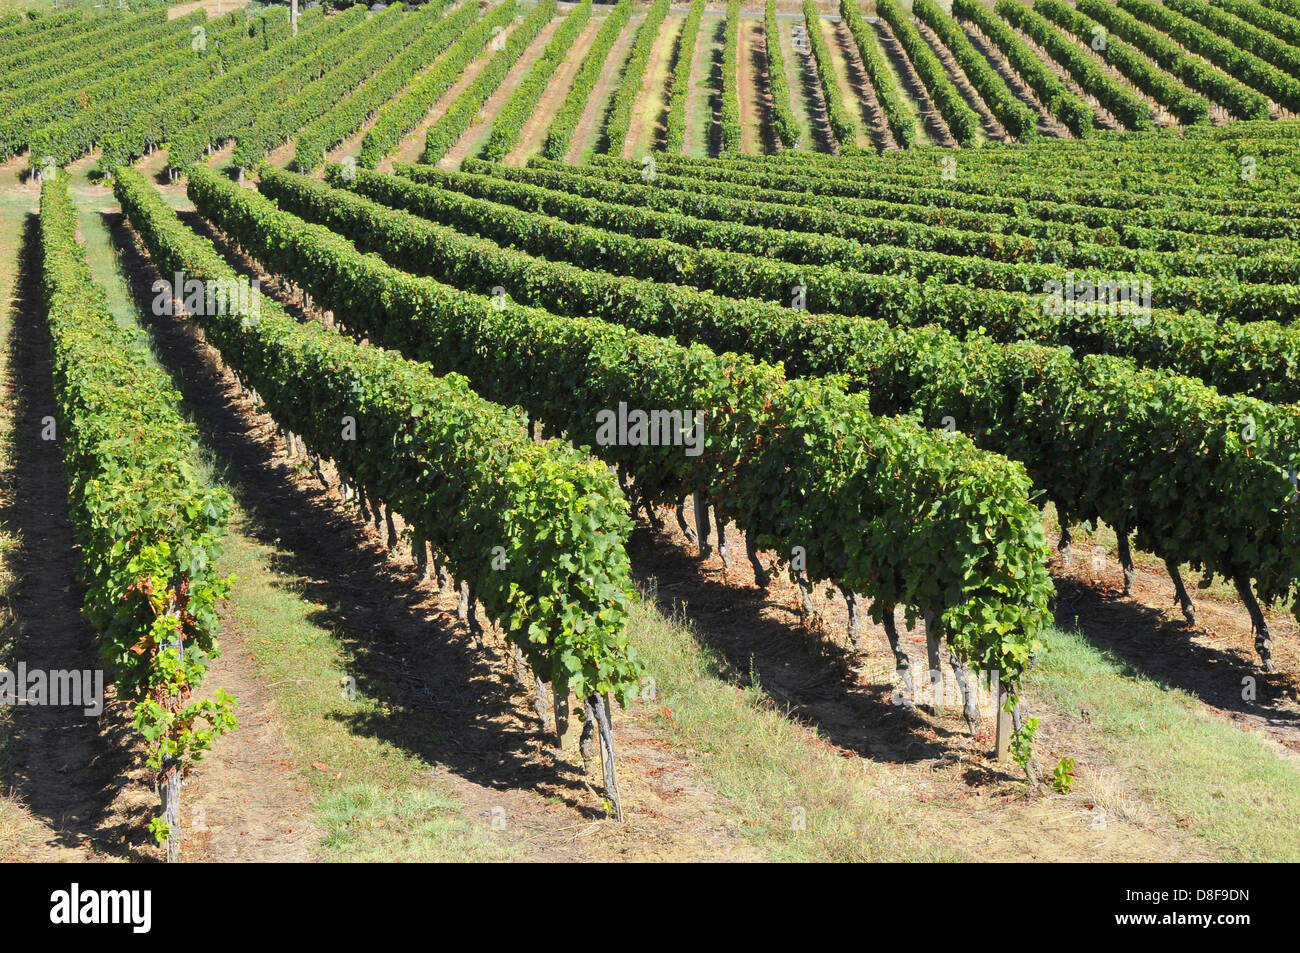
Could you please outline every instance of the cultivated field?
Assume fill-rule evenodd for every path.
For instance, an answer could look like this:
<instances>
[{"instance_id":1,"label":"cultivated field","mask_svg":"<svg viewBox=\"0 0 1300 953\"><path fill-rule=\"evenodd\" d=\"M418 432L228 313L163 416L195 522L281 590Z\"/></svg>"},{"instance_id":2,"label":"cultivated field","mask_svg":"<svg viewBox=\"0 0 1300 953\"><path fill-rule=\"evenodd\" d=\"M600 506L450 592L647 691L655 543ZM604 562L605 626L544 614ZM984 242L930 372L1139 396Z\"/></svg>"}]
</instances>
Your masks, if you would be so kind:
<instances>
[{"instance_id":1,"label":"cultivated field","mask_svg":"<svg viewBox=\"0 0 1300 953\"><path fill-rule=\"evenodd\" d=\"M691 1L432 0L419 6L0 3L0 860L790 860L1300 860L1300 324L1300 6L1295 0Z\"/></svg>"}]
</instances>

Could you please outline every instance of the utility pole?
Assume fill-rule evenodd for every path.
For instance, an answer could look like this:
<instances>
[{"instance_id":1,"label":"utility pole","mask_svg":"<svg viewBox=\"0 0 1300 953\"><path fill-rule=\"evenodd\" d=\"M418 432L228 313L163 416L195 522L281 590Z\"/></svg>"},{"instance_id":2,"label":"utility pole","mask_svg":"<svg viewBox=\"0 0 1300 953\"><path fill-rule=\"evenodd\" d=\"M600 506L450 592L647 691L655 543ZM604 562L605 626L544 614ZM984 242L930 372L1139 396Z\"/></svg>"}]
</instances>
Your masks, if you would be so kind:
<instances>
[{"instance_id":1,"label":"utility pole","mask_svg":"<svg viewBox=\"0 0 1300 953\"><path fill-rule=\"evenodd\" d=\"M291 25L292 33L295 37L298 33L298 0L291 0Z\"/></svg>"}]
</instances>

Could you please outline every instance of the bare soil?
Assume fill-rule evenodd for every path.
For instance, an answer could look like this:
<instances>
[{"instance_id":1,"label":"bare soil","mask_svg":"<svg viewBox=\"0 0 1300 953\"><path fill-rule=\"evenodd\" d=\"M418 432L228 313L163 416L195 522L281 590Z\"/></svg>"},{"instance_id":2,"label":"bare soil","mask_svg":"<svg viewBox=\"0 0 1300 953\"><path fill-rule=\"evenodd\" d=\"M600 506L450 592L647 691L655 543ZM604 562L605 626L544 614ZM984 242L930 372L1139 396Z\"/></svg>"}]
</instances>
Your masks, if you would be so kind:
<instances>
[{"instance_id":1,"label":"bare soil","mask_svg":"<svg viewBox=\"0 0 1300 953\"><path fill-rule=\"evenodd\" d=\"M565 59L554 72L542 98L521 130L519 143L504 160L507 165L523 165L529 156L538 151L543 144L540 137L549 127L555 115L567 99L577 72L581 66L603 22L593 16L571 46Z\"/></svg>"},{"instance_id":2,"label":"bare soil","mask_svg":"<svg viewBox=\"0 0 1300 953\"><path fill-rule=\"evenodd\" d=\"M957 144L941 115L933 103L924 85L888 24L882 20L875 20L874 25L886 56L902 79L904 89L917 105L927 135L934 144L955 149Z\"/></svg>"},{"instance_id":3,"label":"bare soil","mask_svg":"<svg viewBox=\"0 0 1300 953\"><path fill-rule=\"evenodd\" d=\"M490 126L490 119L496 115L513 94L534 63L540 58L548 42L562 21L562 17L554 17L542 29L512 65L501 82L480 108L475 119L458 140L438 162L439 167L447 169L459 168L463 161L481 146Z\"/></svg>"},{"instance_id":4,"label":"bare soil","mask_svg":"<svg viewBox=\"0 0 1300 953\"><path fill-rule=\"evenodd\" d=\"M610 108L613 93L618 84L637 29L644 16L633 15L611 48L603 70L591 93L581 118L574 130L566 160L572 163L579 161L584 150L590 147L602 152L607 144L604 128Z\"/></svg>"}]
</instances>

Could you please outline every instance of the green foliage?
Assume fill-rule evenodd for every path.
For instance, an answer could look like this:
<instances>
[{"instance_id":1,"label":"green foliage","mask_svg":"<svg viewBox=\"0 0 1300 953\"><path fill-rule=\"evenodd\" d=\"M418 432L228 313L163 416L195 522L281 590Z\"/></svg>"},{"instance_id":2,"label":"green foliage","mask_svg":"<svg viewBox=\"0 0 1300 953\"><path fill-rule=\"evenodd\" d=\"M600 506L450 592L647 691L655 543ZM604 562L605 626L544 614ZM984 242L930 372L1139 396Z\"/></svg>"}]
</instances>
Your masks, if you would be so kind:
<instances>
[{"instance_id":1,"label":"green foliage","mask_svg":"<svg viewBox=\"0 0 1300 953\"><path fill-rule=\"evenodd\" d=\"M638 29L632 41L632 46L615 91L605 127L605 152L621 157L632 122L632 112L652 50L662 24L668 13L671 5L670 0L653 0L647 12L646 18Z\"/></svg>"},{"instance_id":2,"label":"green foliage","mask_svg":"<svg viewBox=\"0 0 1300 953\"><path fill-rule=\"evenodd\" d=\"M997 0L994 11L1027 34L1056 61L1063 66L1079 86L1096 100L1130 130L1148 130L1154 128L1148 104L1109 75L1093 57L1041 15L1017 0Z\"/></svg>"},{"instance_id":3,"label":"green foliage","mask_svg":"<svg viewBox=\"0 0 1300 953\"><path fill-rule=\"evenodd\" d=\"M101 651L113 675L119 697L131 705L133 724L149 744L148 764L162 774L165 761L185 774L210 746L212 739L233 729L235 700L222 690L206 701L193 699L211 659L219 655L217 605L228 593L230 582L215 570L232 501L224 490L205 485L196 472L197 433L178 411L179 396L165 373L149 364L137 331L118 323L94 281L76 236L77 218L64 176L46 176L42 187L40 225L42 291L51 335L57 424L70 496L70 516L80 549L86 616L102 635Z\"/></svg>"},{"instance_id":4,"label":"green foliage","mask_svg":"<svg viewBox=\"0 0 1300 953\"><path fill-rule=\"evenodd\" d=\"M1203 93L1238 119L1268 119L1270 111L1268 98L1199 57L1191 54L1167 35L1145 24L1110 0L1077 0L1077 10L1105 26L1112 35L1121 37L1149 56L1158 64L1190 87Z\"/></svg>"},{"instance_id":5,"label":"green foliage","mask_svg":"<svg viewBox=\"0 0 1300 953\"><path fill-rule=\"evenodd\" d=\"M243 133L267 110L268 104L288 102L324 71L347 58L366 24L366 8L358 5L329 18L315 10L306 30L301 25L299 34L273 46L268 38L264 50L239 68L218 77L183 95L163 133L168 144L168 167L179 174L201 158L209 147L215 147Z\"/></svg>"},{"instance_id":6,"label":"green foliage","mask_svg":"<svg viewBox=\"0 0 1300 953\"><path fill-rule=\"evenodd\" d=\"M0 159L7 159L26 150L36 141L37 149L47 148L39 135L52 124L130 92L141 67L157 68L161 57L171 64L180 56L192 56L189 49L191 28L207 21L202 10L168 21L152 15L130 35L131 42L121 52L95 59L70 72L65 68L0 95ZM44 151L33 155L33 167L41 168ZM121 49L120 35L112 44Z\"/></svg>"},{"instance_id":7,"label":"green foliage","mask_svg":"<svg viewBox=\"0 0 1300 953\"><path fill-rule=\"evenodd\" d=\"M419 539L434 545L523 652L533 670L563 694L571 688L581 696L611 691L625 703L643 672L628 644L625 619L633 592L624 544L631 529L626 502L606 468L557 440L536 444L527 437L520 414L477 397L462 376L437 377L430 368L377 348L359 345L318 325L296 323L272 301L263 300L255 317L239 312L199 317L208 339L232 368L254 387L276 419L322 456L331 457L346 480L403 515ZM211 280L240 280L209 242L189 231L138 172L119 169L114 190L159 268ZM232 203L251 194L204 167L194 167L189 181L192 194ZM340 320L355 326L379 298L346 307L336 302ZM350 439L343 418L355 421L355 439Z\"/></svg>"},{"instance_id":8,"label":"green foliage","mask_svg":"<svg viewBox=\"0 0 1300 953\"><path fill-rule=\"evenodd\" d=\"M641 334L594 319L568 318L513 304L502 311L489 299L404 273L362 254L331 228L382 248L393 247L409 216L348 200L346 193L300 176L265 170L264 185L297 206L309 204L329 228L314 226L206 172L191 181L191 194L199 208L273 270L293 277L323 303L353 302L349 325L374 340L468 377L489 398L520 405L579 444L590 444L596 412L622 403L643 408L701 408L708 413L702 454L685 455L680 447L595 446L593 451L633 476L641 503L671 503L696 490L761 544L784 553L804 546L811 579L835 580L886 605L934 612L962 656L1003 670L1013 682L1036 647L1051 587L1045 572L1041 523L1028 498L1030 486L1019 466L976 450L965 438L946 439L907 420L874 417L862 395L848 395L826 382L786 382L777 367Z\"/></svg>"},{"instance_id":9,"label":"green foliage","mask_svg":"<svg viewBox=\"0 0 1300 953\"><path fill-rule=\"evenodd\" d=\"M725 17L720 118L720 153L740 153L742 134L739 103L737 62L740 13L740 0L728 0Z\"/></svg>"},{"instance_id":10,"label":"green foliage","mask_svg":"<svg viewBox=\"0 0 1300 953\"><path fill-rule=\"evenodd\" d=\"M435 163L450 150L474 121L483 105L501 84L510 69L555 14L556 8L555 0L539 0L521 24L509 34L502 49L495 52L472 82L448 107L441 117L428 130L423 154L424 162ZM519 122L518 111L507 107L507 123Z\"/></svg>"},{"instance_id":11,"label":"green foliage","mask_svg":"<svg viewBox=\"0 0 1300 953\"><path fill-rule=\"evenodd\" d=\"M1102 519L1137 531L1140 545L1177 561L1231 576L1249 573L1273 599L1287 595L1299 573L1294 514L1280 506L1289 491L1284 469L1300 447L1300 411L1245 398L1225 397L1191 379L1143 369L1116 357L1086 357L1029 343L1001 345L980 334L963 340L936 328L891 328L883 321L805 312L751 300L736 301L688 288L603 274L594 260L571 265L521 254L290 175L268 170L261 187L285 208L333 228L392 263L465 288L501 283L528 303L573 316L592 314L648 333L688 337L721 352L737 351L783 366L791 374L821 376L848 374L853 386L870 395L873 412L917 414L934 427L950 415L985 448L1019 460L1045 495L1077 520ZM403 186L399 180L365 174L355 186L394 203L419 208L431 190ZM399 165L403 173L444 182L468 178L464 174ZM1224 422L1249 422L1272 438L1269 447ZM610 238L601 238L602 260L607 262ZM533 191L527 206L546 207ZM1168 441L1151 441L1152 432L1170 435ZM1234 527L1249 525L1252 532L1243 538Z\"/></svg>"},{"instance_id":12,"label":"green foliage","mask_svg":"<svg viewBox=\"0 0 1300 953\"><path fill-rule=\"evenodd\" d=\"M590 19L592 8L591 0L582 0L575 8L568 13L549 41L541 56L532 66L506 102L493 116L490 132L481 150L482 158L494 161L502 160L516 144L525 125L534 112L555 72Z\"/></svg>"},{"instance_id":13,"label":"green foliage","mask_svg":"<svg viewBox=\"0 0 1300 953\"><path fill-rule=\"evenodd\" d=\"M1224 36L1228 32L1235 32L1228 23L1229 16L1219 11L1215 28L1210 29L1179 11L1193 12L1192 5L1159 4L1146 0L1116 0L1119 7L1136 18L1164 32L1192 53L1201 56L1230 75L1293 111L1300 111L1300 79L1257 56Z\"/></svg>"},{"instance_id":14,"label":"green foliage","mask_svg":"<svg viewBox=\"0 0 1300 953\"><path fill-rule=\"evenodd\" d=\"M821 29L821 16L814 0L803 0L803 12L806 30L818 79L826 105L828 122L832 133L839 145L841 152L851 152L857 149L856 141L857 127L845 106L833 65L832 55Z\"/></svg>"},{"instance_id":15,"label":"green foliage","mask_svg":"<svg viewBox=\"0 0 1300 953\"><path fill-rule=\"evenodd\" d=\"M955 17L972 22L986 38L1003 53L1011 66L1034 92L1049 112L1060 120L1077 137L1086 139L1092 132L1093 114L1090 106L1067 88L1064 84L1025 42L981 0L952 0L952 10Z\"/></svg>"},{"instance_id":16,"label":"green foliage","mask_svg":"<svg viewBox=\"0 0 1300 953\"><path fill-rule=\"evenodd\" d=\"M910 148L915 139L916 131L914 116L888 64L875 32L862 17L856 0L840 0L840 12L853 37L865 70L875 92L895 141L901 148Z\"/></svg>"},{"instance_id":17,"label":"green foliage","mask_svg":"<svg viewBox=\"0 0 1300 953\"><path fill-rule=\"evenodd\" d=\"M1182 85L1156 66L1144 55L1119 39L1110 37L1102 26L1088 16L1059 0L1037 0L1034 10L1090 45L1095 45L1095 38L1104 37L1104 43L1096 53L1125 76L1139 89L1164 106L1183 124L1209 123L1209 101L1190 92Z\"/></svg>"},{"instance_id":18,"label":"green foliage","mask_svg":"<svg viewBox=\"0 0 1300 953\"><path fill-rule=\"evenodd\" d=\"M1300 36L1300 23L1286 16L1254 4L1243 3L1238 0L1216 0L1213 4L1198 0L1169 0L1165 5L1180 14L1204 25L1217 36L1232 42L1240 48L1278 68L1293 79L1300 78L1300 49L1293 45Z\"/></svg>"},{"instance_id":19,"label":"green foliage","mask_svg":"<svg viewBox=\"0 0 1300 953\"><path fill-rule=\"evenodd\" d=\"M373 168L396 148L403 138L417 126L435 102L453 86L471 62L480 56L497 31L506 29L514 17L516 10L515 0L504 0L490 9L487 14L467 28L439 61L429 70L413 82L401 95L380 108L374 123L364 137L359 151L358 162L364 167Z\"/></svg>"},{"instance_id":20,"label":"green foliage","mask_svg":"<svg viewBox=\"0 0 1300 953\"><path fill-rule=\"evenodd\" d=\"M1075 782L1075 762L1073 758L1064 757L1059 760L1054 772L1051 784L1052 790L1059 794L1065 795L1070 793Z\"/></svg>"},{"instance_id":21,"label":"green foliage","mask_svg":"<svg viewBox=\"0 0 1300 953\"><path fill-rule=\"evenodd\" d=\"M671 153L679 153L684 149L686 130L686 106L690 91L691 70L706 0L691 0L677 45L665 132L665 150Z\"/></svg>"},{"instance_id":22,"label":"green foliage","mask_svg":"<svg viewBox=\"0 0 1300 953\"><path fill-rule=\"evenodd\" d=\"M896 0L877 0L877 12L890 26L956 141L962 145L977 145L980 129L979 117L964 100L937 57L911 22L910 15Z\"/></svg>"},{"instance_id":23,"label":"green foliage","mask_svg":"<svg viewBox=\"0 0 1300 953\"><path fill-rule=\"evenodd\" d=\"M765 0L764 17L764 34L769 86L772 102L772 120L775 133L782 146L790 150L798 145L800 137L800 129L792 108L791 92L789 88L784 57L780 42L779 23L776 12L775 0Z\"/></svg>"},{"instance_id":24,"label":"green foliage","mask_svg":"<svg viewBox=\"0 0 1300 953\"><path fill-rule=\"evenodd\" d=\"M1037 137L1038 114L1023 104L983 55L976 49L955 19L941 8L935 0L913 0L912 12L932 29L948 50L985 103L1010 134L1025 142ZM856 0L841 0L842 5L853 4Z\"/></svg>"},{"instance_id":25,"label":"green foliage","mask_svg":"<svg viewBox=\"0 0 1300 953\"><path fill-rule=\"evenodd\" d=\"M1024 719L1021 726L1012 736L1010 743L1010 751L1015 762L1031 777L1030 768L1033 740L1039 725L1039 719L1030 717ZM1012 699L1007 702L1011 703Z\"/></svg>"},{"instance_id":26,"label":"green foliage","mask_svg":"<svg viewBox=\"0 0 1300 953\"><path fill-rule=\"evenodd\" d=\"M436 9L434 4L426 5L420 13L407 16L400 5L394 3L366 22L364 34L351 38L351 47L346 56L303 86L296 95L254 116L250 125L238 133L232 161L237 168L247 170L254 168L275 148L309 123L327 114L333 106L374 76L377 64L387 63L413 44L428 27L428 11Z\"/></svg>"},{"instance_id":27,"label":"green foliage","mask_svg":"<svg viewBox=\"0 0 1300 953\"><path fill-rule=\"evenodd\" d=\"M478 16L477 4L464 4L442 17L446 4L430 4L421 9L422 20L418 36L411 45L380 68L376 74L332 108L300 130L294 138L296 145L291 167L306 172L316 168L325 161L326 153L356 133L370 117L376 114L388 103L399 99L418 72L430 64L473 24Z\"/></svg>"},{"instance_id":28,"label":"green foliage","mask_svg":"<svg viewBox=\"0 0 1300 953\"><path fill-rule=\"evenodd\" d=\"M608 13L587 53L570 89L545 134L542 155L552 159L563 159L569 150L571 137L579 122L594 88L601 77L611 49L631 16L632 0L619 0Z\"/></svg>"}]
</instances>

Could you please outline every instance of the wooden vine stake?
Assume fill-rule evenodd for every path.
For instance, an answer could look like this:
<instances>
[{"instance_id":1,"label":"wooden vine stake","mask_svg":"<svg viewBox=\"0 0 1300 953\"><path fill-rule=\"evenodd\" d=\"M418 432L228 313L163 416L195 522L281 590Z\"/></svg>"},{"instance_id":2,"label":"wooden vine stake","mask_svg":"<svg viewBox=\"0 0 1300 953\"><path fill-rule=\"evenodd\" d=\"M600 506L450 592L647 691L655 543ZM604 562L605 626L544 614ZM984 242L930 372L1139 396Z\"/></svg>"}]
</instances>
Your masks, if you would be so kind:
<instances>
[{"instance_id":1,"label":"wooden vine stake","mask_svg":"<svg viewBox=\"0 0 1300 953\"><path fill-rule=\"evenodd\" d=\"M163 818L168 827L168 835L166 843L166 863L175 863L179 861L181 837L180 822L180 801L181 773L179 764L169 756L164 759L162 770L162 789L161 793ZM180 616L175 594L178 586L171 586L165 614ZM169 696L169 705L174 713L180 706L182 700L176 696ZM182 638L178 627L175 645L178 652L183 652Z\"/></svg>"},{"instance_id":2,"label":"wooden vine stake","mask_svg":"<svg viewBox=\"0 0 1300 953\"><path fill-rule=\"evenodd\" d=\"M598 729L605 795L611 806L614 819L621 824L623 815L615 770L615 761L609 704L607 696L593 694L585 700L585 710L589 723L594 723Z\"/></svg>"},{"instance_id":3,"label":"wooden vine stake","mask_svg":"<svg viewBox=\"0 0 1300 953\"><path fill-rule=\"evenodd\" d=\"M1010 742L1014 731L1012 713L1005 710L1004 706L1009 696L1005 683L1000 683L998 695L996 735L996 759L1000 762L1010 761Z\"/></svg>"}]
</instances>

